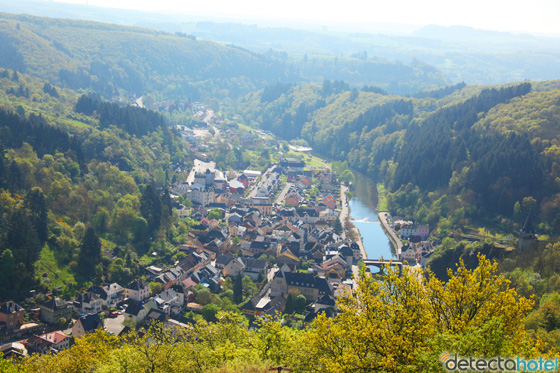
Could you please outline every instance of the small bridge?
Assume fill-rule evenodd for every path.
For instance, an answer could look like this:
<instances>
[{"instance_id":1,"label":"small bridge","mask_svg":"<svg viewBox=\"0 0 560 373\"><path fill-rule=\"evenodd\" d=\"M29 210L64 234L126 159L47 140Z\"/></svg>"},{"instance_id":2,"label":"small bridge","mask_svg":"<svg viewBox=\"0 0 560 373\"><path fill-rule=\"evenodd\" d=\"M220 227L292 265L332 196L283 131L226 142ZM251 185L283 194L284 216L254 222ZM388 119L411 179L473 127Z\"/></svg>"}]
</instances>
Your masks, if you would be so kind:
<instances>
[{"instance_id":1,"label":"small bridge","mask_svg":"<svg viewBox=\"0 0 560 373\"><path fill-rule=\"evenodd\" d=\"M394 267L398 267L399 274L404 264L400 261L391 260L375 259L364 259L363 261L366 266L374 266L378 268L380 274L383 274L383 271L384 267L388 265Z\"/></svg>"}]
</instances>

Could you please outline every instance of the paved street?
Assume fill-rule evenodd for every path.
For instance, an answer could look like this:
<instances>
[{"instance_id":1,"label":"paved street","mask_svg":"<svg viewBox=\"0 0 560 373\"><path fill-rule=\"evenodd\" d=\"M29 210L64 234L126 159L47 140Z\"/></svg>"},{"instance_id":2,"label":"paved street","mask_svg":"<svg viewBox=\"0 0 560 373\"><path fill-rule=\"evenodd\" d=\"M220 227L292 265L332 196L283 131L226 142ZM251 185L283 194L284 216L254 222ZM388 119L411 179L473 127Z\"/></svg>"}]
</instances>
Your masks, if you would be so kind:
<instances>
[{"instance_id":1,"label":"paved street","mask_svg":"<svg viewBox=\"0 0 560 373\"><path fill-rule=\"evenodd\" d=\"M281 204L284 200L289 190L293 185L293 183L286 183L285 187L284 188L277 198L275 202L277 204Z\"/></svg>"},{"instance_id":2,"label":"paved street","mask_svg":"<svg viewBox=\"0 0 560 373\"><path fill-rule=\"evenodd\" d=\"M349 218L349 210L347 198L345 194L345 193L348 189L348 187L347 187L341 183L340 186L341 210L339 215L339 219L344 229L343 228L342 238L345 239L346 237L346 222Z\"/></svg>"},{"instance_id":3,"label":"paved street","mask_svg":"<svg viewBox=\"0 0 560 373\"><path fill-rule=\"evenodd\" d=\"M253 184L251 187L250 194L249 192L248 198L252 198L256 196L259 186L266 180L272 171L272 169L276 166L274 165L267 169L262 175L260 182L258 183Z\"/></svg>"},{"instance_id":4,"label":"paved street","mask_svg":"<svg viewBox=\"0 0 560 373\"><path fill-rule=\"evenodd\" d=\"M211 161L212 162L204 162L200 160L196 159L195 158L193 168L189 174L186 181L188 184L192 184L194 181L196 172L205 172L206 170L207 169L214 170L216 166L215 162Z\"/></svg>"},{"instance_id":5,"label":"paved street","mask_svg":"<svg viewBox=\"0 0 560 373\"><path fill-rule=\"evenodd\" d=\"M104 322L104 326L106 330L113 333L117 335L121 332L124 327L122 323L124 320L124 315L119 315L118 317L112 318L108 316L105 318Z\"/></svg>"},{"instance_id":6,"label":"paved street","mask_svg":"<svg viewBox=\"0 0 560 373\"><path fill-rule=\"evenodd\" d=\"M383 225L385 229L385 231L389 233L390 237L389 237L397 247L396 246L397 257L400 257L403 245L401 240L396 234L393 229L389 226L387 219L387 212L379 212L378 215L379 220Z\"/></svg>"}]
</instances>

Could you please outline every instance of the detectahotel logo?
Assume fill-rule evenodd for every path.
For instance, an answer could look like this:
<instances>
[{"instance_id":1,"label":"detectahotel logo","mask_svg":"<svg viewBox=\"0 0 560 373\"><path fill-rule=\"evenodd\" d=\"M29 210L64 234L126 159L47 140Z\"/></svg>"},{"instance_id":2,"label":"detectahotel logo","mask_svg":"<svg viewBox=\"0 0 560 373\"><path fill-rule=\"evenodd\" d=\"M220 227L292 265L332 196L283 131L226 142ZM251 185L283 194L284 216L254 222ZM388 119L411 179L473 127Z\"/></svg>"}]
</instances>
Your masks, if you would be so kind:
<instances>
[{"instance_id":1,"label":"detectahotel logo","mask_svg":"<svg viewBox=\"0 0 560 373\"><path fill-rule=\"evenodd\" d=\"M494 371L505 372L530 371L558 371L558 359L545 359L541 357L533 359L525 359L518 357L511 357L507 358L501 357L485 358L467 357L463 357L445 352L440 355L439 360L447 371L452 372L473 371L477 372Z\"/></svg>"}]
</instances>

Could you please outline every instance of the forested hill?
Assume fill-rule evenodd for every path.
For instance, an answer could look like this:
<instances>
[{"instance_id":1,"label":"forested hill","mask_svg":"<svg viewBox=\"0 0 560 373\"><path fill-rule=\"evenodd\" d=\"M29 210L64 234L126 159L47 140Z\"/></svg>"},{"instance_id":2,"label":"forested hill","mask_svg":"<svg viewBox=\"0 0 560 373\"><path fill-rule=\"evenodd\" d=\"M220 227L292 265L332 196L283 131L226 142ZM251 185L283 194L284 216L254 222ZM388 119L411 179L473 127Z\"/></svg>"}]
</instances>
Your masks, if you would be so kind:
<instances>
[{"instance_id":1,"label":"forested hill","mask_svg":"<svg viewBox=\"0 0 560 373\"><path fill-rule=\"evenodd\" d=\"M448 234L450 229L471 226L473 220L503 218L505 231L513 232L530 211L540 224L541 233L560 234L560 162L558 143L560 136L560 81L522 83L491 87L471 86L460 84L417 94L415 98L390 95L374 87L351 91L343 82L327 82L322 85L305 85L299 86L277 85L250 95L240 101L240 108L247 122L272 131L288 139L302 138L317 151L336 160L347 161L350 166L369 175L389 188L389 206L391 211L441 228L441 232Z\"/></svg>"},{"instance_id":2,"label":"forested hill","mask_svg":"<svg viewBox=\"0 0 560 373\"><path fill-rule=\"evenodd\" d=\"M186 237L175 231L181 224L171 213L171 199L166 189L161 187L183 177L181 170L187 168L187 152L180 138L174 135L160 114L136 107L118 105L106 102L96 96L80 96L74 91L54 86L37 78L0 68L0 280L13 286L0 288L0 300L25 298L29 289L52 290L60 285L69 296L88 283L110 280L126 283L136 277L144 263L141 258L150 248L160 253L163 261L170 259L173 247ZM101 253L108 250L116 255L114 262Z\"/></svg>"},{"instance_id":3,"label":"forested hill","mask_svg":"<svg viewBox=\"0 0 560 373\"><path fill-rule=\"evenodd\" d=\"M416 61L410 65L382 60L353 58L289 58L286 53L258 54L236 46L227 46L208 41L199 41L193 36L182 33L177 34L96 22L48 18L0 13L0 67L18 70L47 80L54 84L74 89L91 89L107 98L124 93L140 95L147 93L158 94L164 97L182 97L197 100L205 98L237 97L275 82L320 82L327 78L348 80L355 85L380 84L394 92L408 93L445 84L449 81L440 71L431 66Z\"/></svg>"},{"instance_id":4,"label":"forested hill","mask_svg":"<svg viewBox=\"0 0 560 373\"><path fill-rule=\"evenodd\" d=\"M242 49L224 46L208 41L196 41L186 35L178 35L145 29L93 22L57 19L2 13L0 17L0 40L5 47L0 53L0 66L28 73L73 89L90 88L109 98L120 89L141 95L147 91L164 93L168 96L181 95L198 98L204 90L213 90L215 85L223 90L231 90L231 94L246 92L268 81L290 79L289 72L281 63L269 61L258 55Z\"/></svg>"}]
</instances>

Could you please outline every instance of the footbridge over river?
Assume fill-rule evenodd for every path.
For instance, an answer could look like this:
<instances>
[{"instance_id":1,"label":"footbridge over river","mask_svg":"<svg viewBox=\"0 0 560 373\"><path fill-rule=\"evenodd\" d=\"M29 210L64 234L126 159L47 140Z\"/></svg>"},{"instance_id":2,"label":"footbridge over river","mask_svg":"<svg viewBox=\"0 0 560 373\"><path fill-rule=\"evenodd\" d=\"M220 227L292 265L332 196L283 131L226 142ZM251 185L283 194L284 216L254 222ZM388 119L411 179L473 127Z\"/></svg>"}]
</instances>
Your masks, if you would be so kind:
<instances>
[{"instance_id":1,"label":"footbridge over river","mask_svg":"<svg viewBox=\"0 0 560 373\"><path fill-rule=\"evenodd\" d=\"M392 267L397 267L400 274L401 269L404 264L400 261L389 260L377 259L363 259L364 264L367 266L374 266L378 268L380 273L383 273L384 268L388 265Z\"/></svg>"}]
</instances>

